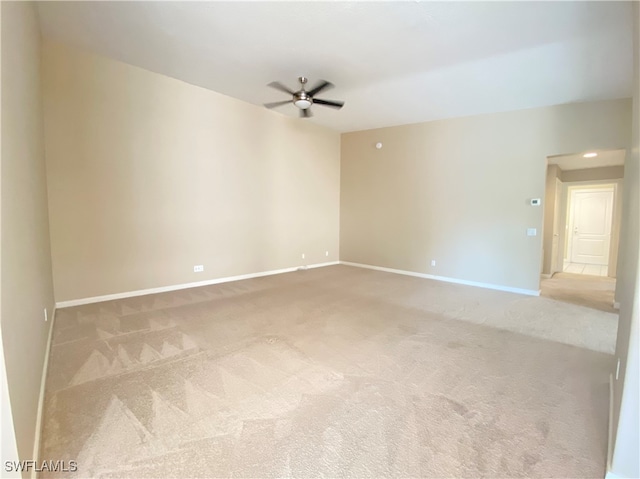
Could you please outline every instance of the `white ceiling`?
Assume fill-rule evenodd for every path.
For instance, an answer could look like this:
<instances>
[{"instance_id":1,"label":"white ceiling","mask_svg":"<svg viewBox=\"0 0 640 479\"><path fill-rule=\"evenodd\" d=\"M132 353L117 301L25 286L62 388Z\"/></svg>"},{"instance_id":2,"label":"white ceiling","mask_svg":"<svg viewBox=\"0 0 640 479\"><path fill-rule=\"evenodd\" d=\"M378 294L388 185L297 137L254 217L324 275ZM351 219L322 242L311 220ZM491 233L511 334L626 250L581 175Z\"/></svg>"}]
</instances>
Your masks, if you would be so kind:
<instances>
[{"instance_id":1,"label":"white ceiling","mask_svg":"<svg viewBox=\"0 0 640 479\"><path fill-rule=\"evenodd\" d=\"M276 79L294 88L298 75L309 76L311 86L320 78L332 81L337 87L318 97L347 101L344 108L338 111L314 105L312 121L342 132L492 112L529 108L570 102L629 97L632 92L632 19L630 2L226 2L151 2L41 2L38 8L44 36L64 41L146 69L170 76L255 104L286 99L286 95L265 86ZM296 115L296 108L288 105L277 110L283 114Z\"/></svg>"},{"instance_id":2,"label":"white ceiling","mask_svg":"<svg viewBox=\"0 0 640 479\"><path fill-rule=\"evenodd\" d=\"M622 166L624 163L626 152L623 148L616 150L594 150L599 156L588 158L583 158L585 152L569 155L558 155L548 157L548 165L557 164L563 171L601 167L614 166Z\"/></svg>"}]
</instances>

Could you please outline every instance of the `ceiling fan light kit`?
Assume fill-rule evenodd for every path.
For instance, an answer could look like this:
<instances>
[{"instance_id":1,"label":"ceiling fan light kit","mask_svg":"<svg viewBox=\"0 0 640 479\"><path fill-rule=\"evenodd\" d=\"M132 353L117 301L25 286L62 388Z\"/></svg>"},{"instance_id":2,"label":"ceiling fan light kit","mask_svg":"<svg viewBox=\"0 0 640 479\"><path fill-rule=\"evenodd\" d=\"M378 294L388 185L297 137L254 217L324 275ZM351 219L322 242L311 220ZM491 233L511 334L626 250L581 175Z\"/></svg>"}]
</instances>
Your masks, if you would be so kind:
<instances>
[{"instance_id":1,"label":"ceiling fan light kit","mask_svg":"<svg viewBox=\"0 0 640 479\"><path fill-rule=\"evenodd\" d=\"M312 89L307 91L305 88L308 78L302 76L297 79L301 86L300 90L294 92L284 85L278 82L271 82L268 86L291 95L293 99L277 102L267 103L263 105L269 109L284 105L291 103L299 109L300 118L307 118L313 116L309 108L314 104L340 109L345 103L341 101L329 100L325 100L313 97L322 91L333 88L333 84L325 80L320 80Z\"/></svg>"}]
</instances>

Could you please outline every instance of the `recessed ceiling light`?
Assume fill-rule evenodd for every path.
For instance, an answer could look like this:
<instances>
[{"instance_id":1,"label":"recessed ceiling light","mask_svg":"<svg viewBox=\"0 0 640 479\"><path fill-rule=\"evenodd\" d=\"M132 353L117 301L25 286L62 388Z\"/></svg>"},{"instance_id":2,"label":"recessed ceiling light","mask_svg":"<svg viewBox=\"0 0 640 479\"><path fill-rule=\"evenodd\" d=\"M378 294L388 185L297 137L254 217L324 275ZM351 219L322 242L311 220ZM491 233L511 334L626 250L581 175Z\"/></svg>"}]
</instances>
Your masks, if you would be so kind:
<instances>
[{"instance_id":1,"label":"recessed ceiling light","mask_svg":"<svg viewBox=\"0 0 640 479\"><path fill-rule=\"evenodd\" d=\"M598 156L598 153L594 152L590 152L583 155L584 158L592 158Z\"/></svg>"}]
</instances>

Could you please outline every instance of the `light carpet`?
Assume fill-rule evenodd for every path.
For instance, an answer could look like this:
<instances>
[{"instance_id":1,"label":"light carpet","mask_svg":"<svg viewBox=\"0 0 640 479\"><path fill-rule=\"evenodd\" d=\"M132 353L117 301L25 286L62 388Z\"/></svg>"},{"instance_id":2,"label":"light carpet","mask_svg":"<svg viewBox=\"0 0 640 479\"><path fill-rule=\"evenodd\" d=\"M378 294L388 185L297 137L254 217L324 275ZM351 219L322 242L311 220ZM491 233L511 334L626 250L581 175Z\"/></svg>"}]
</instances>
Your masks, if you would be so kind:
<instances>
[{"instance_id":1,"label":"light carpet","mask_svg":"<svg viewBox=\"0 0 640 479\"><path fill-rule=\"evenodd\" d=\"M79 471L74 474L42 473L41 477L138 478L201 477L604 477L611 354L587 349L611 349L610 338L589 338L606 330L588 327L587 319L609 326L615 339L615 322L607 313L567 303L344 266L325 268L58 310L56 318L47 384L41 459L77 460Z\"/></svg>"},{"instance_id":2,"label":"light carpet","mask_svg":"<svg viewBox=\"0 0 640 479\"><path fill-rule=\"evenodd\" d=\"M617 314L617 312L613 307L615 293L616 281L614 278L568 273L555 273L552 278L541 280L541 289L542 295L550 298L607 312Z\"/></svg>"}]
</instances>

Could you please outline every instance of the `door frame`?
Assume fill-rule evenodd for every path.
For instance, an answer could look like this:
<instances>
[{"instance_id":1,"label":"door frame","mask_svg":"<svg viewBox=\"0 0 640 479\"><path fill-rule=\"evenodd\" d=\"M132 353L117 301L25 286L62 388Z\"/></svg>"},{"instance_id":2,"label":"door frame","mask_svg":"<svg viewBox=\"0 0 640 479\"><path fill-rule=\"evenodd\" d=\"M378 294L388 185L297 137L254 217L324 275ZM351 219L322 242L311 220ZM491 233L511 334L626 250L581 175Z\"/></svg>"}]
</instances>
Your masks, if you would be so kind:
<instances>
[{"instance_id":1,"label":"door frame","mask_svg":"<svg viewBox=\"0 0 640 479\"><path fill-rule=\"evenodd\" d=\"M555 179L555 193L553 209L553 219L551 245L551 255L550 272L551 278L555 273L563 271L563 258L561 244L560 245L561 232L563 228L562 220L562 196L564 183L557 177Z\"/></svg>"},{"instance_id":2,"label":"door frame","mask_svg":"<svg viewBox=\"0 0 640 479\"><path fill-rule=\"evenodd\" d=\"M605 185L613 186L613 212L611 234L611 243L609 255L608 277L616 278L620 228L622 200L622 179L616 179L614 180L601 180L587 181L563 182L563 186L560 224L565 226L560 228L559 249L559 260L562 265L569 257L568 239L571 235L568 235L569 219L569 195L571 189L602 189Z\"/></svg>"}]
</instances>

